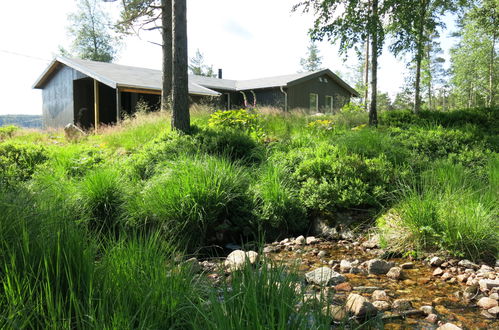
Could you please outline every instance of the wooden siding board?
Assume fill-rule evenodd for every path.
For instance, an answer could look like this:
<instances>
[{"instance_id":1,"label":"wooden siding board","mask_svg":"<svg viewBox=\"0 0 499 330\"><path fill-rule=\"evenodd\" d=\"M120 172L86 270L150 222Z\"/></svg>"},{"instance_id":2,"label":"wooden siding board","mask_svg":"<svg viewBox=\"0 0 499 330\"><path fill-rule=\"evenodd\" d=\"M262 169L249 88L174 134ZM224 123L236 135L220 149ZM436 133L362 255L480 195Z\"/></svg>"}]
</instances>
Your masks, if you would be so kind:
<instances>
[{"instance_id":1,"label":"wooden siding board","mask_svg":"<svg viewBox=\"0 0 499 330\"><path fill-rule=\"evenodd\" d=\"M43 89L42 93L43 105L42 109L44 126L53 128L62 127L70 123L74 123L73 94L73 82L74 70L63 65L52 77L47 83Z\"/></svg>"},{"instance_id":2,"label":"wooden siding board","mask_svg":"<svg viewBox=\"0 0 499 330\"><path fill-rule=\"evenodd\" d=\"M309 97L310 93L314 93L318 94L319 100L319 110L324 109L326 104L326 96L333 96L333 110L336 111L340 110L343 106L349 102L351 94L346 90L331 79L325 75L324 75L319 78L327 78L327 83L321 81L317 78L310 80L288 87L288 99L289 109L300 108L309 109Z\"/></svg>"}]
</instances>

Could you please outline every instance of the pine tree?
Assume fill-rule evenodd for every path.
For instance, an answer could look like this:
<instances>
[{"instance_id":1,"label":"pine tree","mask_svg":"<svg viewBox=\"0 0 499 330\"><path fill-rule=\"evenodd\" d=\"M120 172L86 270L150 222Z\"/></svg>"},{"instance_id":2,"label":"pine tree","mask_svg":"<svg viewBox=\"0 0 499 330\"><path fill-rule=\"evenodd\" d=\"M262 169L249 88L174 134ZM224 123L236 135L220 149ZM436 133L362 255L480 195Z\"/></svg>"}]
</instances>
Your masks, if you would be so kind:
<instances>
[{"instance_id":1,"label":"pine tree","mask_svg":"<svg viewBox=\"0 0 499 330\"><path fill-rule=\"evenodd\" d=\"M305 58L301 58L300 60L300 64L302 68L303 71L308 72L318 71L322 69L322 58L319 54L320 52L315 42L311 41L308 47L307 54Z\"/></svg>"}]
</instances>

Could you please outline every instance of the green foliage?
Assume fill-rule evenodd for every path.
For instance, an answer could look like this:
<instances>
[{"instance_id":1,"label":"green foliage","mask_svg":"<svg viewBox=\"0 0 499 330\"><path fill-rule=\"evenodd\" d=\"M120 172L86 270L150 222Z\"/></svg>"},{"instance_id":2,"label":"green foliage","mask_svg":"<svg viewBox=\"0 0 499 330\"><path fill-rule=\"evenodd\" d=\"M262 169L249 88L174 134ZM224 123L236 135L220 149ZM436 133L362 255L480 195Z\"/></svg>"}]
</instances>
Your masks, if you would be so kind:
<instances>
[{"instance_id":1,"label":"green foliage","mask_svg":"<svg viewBox=\"0 0 499 330\"><path fill-rule=\"evenodd\" d=\"M319 54L320 52L316 44L312 41L311 41L308 47L308 49L306 57L300 59L300 65L303 71L308 72L313 72L318 71L322 69L322 58Z\"/></svg>"},{"instance_id":2,"label":"green foliage","mask_svg":"<svg viewBox=\"0 0 499 330\"><path fill-rule=\"evenodd\" d=\"M48 157L46 149L42 146L25 144L19 144L6 142L0 144L0 183L3 185L12 185L22 181L26 181L32 176L35 171L37 166L47 161Z\"/></svg>"},{"instance_id":3,"label":"green foliage","mask_svg":"<svg viewBox=\"0 0 499 330\"><path fill-rule=\"evenodd\" d=\"M365 112L365 110L360 104L356 104L351 102L343 106L341 110L342 113L348 113L346 114L353 113L358 113Z\"/></svg>"},{"instance_id":4,"label":"green foliage","mask_svg":"<svg viewBox=\"0 0 499 330\"><path fill-rule=\"evenodd\" d=\"M253 188L255 201L255 215L258 220L263 233L266 233L270 237L274 237L288 233L299 233L306 229L308 224L306 211L298 197L297 193L291 186L287 179L289 173L283 169L272 165L264 168L260 176L258 181Z\"/></svg>"},{"instance_id":5,"label":"green foliage","mask_svg":"<svg viewBox=\"0 0 499 330\"><path fill-rule=\"evenodd\" d=\"M234 130L242 132L250 133L254 133L258 134L260 131L259 118L258 114L254 113L244 109L238 110L219 110L213 113L210 117L208 123L210 127Z\"/></svg>"},{"instance_id":6,"label":"green foliage","mask_svg":"<svg viewBox=\"0 0 499 330\"><path fill-rule=\"evenodd\" d=\"M19 127L12 125L8 125L6 126L0 126L0 141L7 139L12 137L14 133L20 129Z\"/></svg>"},{"instance_id":7,"label":"green foliage","mask_svg":"<svg viewBox=\"0 0 499 330\"><path fill-rule=\"evenodd\" d=\"M378 225L389 247L406 250L409 246L414 249L428 250L444 249L455 255L475 260L494 259L499 252L498 239L499 226L497 208L498 199L496 178L497 174L497 158L489 164L490 173L488 178L482 179L461 165L456 165L446 161L438 164L433 168L422 174L422 180L416 184L410 184L404 187L402 200L392 212L399 216L386 216L378 221Z\"/></svg>"},{"instance_id":8,"label":"green foliage","mask_svg":"<svg viewBox=\"0 0 499 330\"><path fill-rule=\"evenodd\" d=\"M316 120L309 123L308 123L307 127L315 131L321 132L319 131L329 131L334 129L334 122L331 120L326 119L322 120Z\"/></svg>"},{"instance_id":9,"label":"green foliage","mask_svg":"<svg viewBox=\"0 0 499 330\"><path fill-rule=\"evenodd\" d=\"M204 56L198 48L194 57L190 59L190 63L188 66L189 69L191 74L202 76L211 77L216 77L216 74L214 73L213 66L209 66L205 64L204 60Z\"/></svg>"},{"instance_id":10,"label":"green foliage","mask_svg":"<svg viewBox=\"0 0 499 330\"><path fill-rule=\"evenodd\" d=\"M180 239L191 250L204 245L215 237L217 233L224 235L224 239L231 237L239 241L239 235L248 235L253 233L249 223L252 206L248 190L249 183L245 173L238 167L225 160L212 157L207 157L202 159L182 158L168 164L163 168L162 173L149 180L135 202L130 208L133 226L144 226L178 233Z\"/></svg>"},{"instance_id":11,"label":"green foliage","mask_svg":"<svg viewBox=\"0 0 499 330\"><path fill-rule=\"evenodd\" d=\"M71 25L68 29L69 33L74 39L70 50L79 58L103 62L111 62L116 55L119 39L113 36L109 28L110 23L110 19L106 13L102 8L99 0L78 0L78 11L68 16ZM63 56L68 52L62 49Z\"/></svg>"}]
</instances>

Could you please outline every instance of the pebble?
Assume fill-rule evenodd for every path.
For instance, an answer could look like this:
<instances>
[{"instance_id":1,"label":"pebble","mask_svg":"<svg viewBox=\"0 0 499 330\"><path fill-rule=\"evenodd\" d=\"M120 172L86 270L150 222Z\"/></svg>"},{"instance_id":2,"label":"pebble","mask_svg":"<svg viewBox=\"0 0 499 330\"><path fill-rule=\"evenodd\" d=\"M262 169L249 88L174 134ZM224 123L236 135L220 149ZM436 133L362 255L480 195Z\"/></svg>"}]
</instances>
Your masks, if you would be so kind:
<instances>
[{"instance_id":1,"label":"pebble","mask_svg":"<svg viewBox=\"0 0 499 330\"><path fill-rule=\"evenodd\" d=\"M434 314L430 314L424 319L428 322L434 324L436 324L438 320L438 315Z\"/></svg>"},{"instance_id":2,"label":"pebble","mask_svg":"<svg viewBox=\"0 0 499 330\"><path fill-rule=\"evenodd\" d=\"M421 306L420 309L423 313L427 315L434 314L436 313L435 308L434 310L433 306L425 305L426 306Z\"/></svg>"},{"instance_id":3,"label":"pebble","mask_svg":"<svg viewBox=\"0 0 499 330\"><path fill-rule=\"evenodd\" d=\"M388 296L384 290L375 290L372 294L372 300L375 301L389 301L389 297Z\"/></svg>"},{"instance_id":4,"label":"pebble","mask_svg":"<svg viewBox=\"0 0 499 330\"><path fill-rule=\"evenodd\" d=\"M490 290L495 287L499 287L499 280L482 279L477 283L480 285L480 289L483 291L487 291Z\"/></svg>"},{"instance_id":5,"label":"pebble","mask_svg":"<svg viewBox=\"0 0 499 330\"><path fill-rule=\"evenodd\" d=\"M351 312L353 314L358 317L362 316L377 315L377 310L373 304L369 302L366 298L358 294L350 294L347 299L346 304L347 311Z\"/></svg>"},{"instance_id":6,"label":"pebble","mask_svg":"<svg viewBox=\"0 0 499 330\"><path fill-rule=\"evenodd\" d=\"M305 242L305 237L302 235L298 237L294 240L294 244L299 245L303 245Z\"/></svg>"},{"instance_id":7,"label":"pebble","mask_svg":"<svg viewBox=\"0 0 499 330\"><path fill-rule=\"evenodd\" d=\"M477 306L482 307L480 308L485 309L487 310L498 306L498 302L497 300L486 297L482 297L477 303Z\"/></svg>"},{"instance_id":8,"label":"pebble","mask_svg":"<svg viewBox=\"0 0 499 330\"><path fill-rule=\"evenodd\" d=\"M346 260L341 260L340 265L340 271L343 273L347 273L351 271L352 266L351 262L350 262Z\"/></svg>"},{"instance_id":9,"label":"pebble","mask_svg":"<svg viewBox=\"0 0 499 330\"><path fill-rule=\"evenodd\" d=\"M433 273L433 276L439 276L443 274L445 272L440 268L436 268Z\"/></svg>"},{"instance_id":10,"label":"pebble","mask_svg":"<svg viewBox=\"0 0 499 330\"><path fill-rule=\"evenodd\" d=\"M403 264L400 266L402 269L412 269L414 268L414 264L412 262L408 262Z\"/></svg>"},{"instance_id":11,"label":"pebble","mask_svg":"<svg viewBox=\"0 0 499 330\"><path fill-rule=\"evenodd\" d=\"M326 251L322 250L320 251L319 251L317 255L319 258L323 258L326 257L327 253Z\"/></svg>"},{"instance_id":12,"label":"pebble","mask_svg":"<svg viewBox=\"0 0 499 330\"><path fill-rule=\"evenodd\" d=\"M317 243L318 241L318 239L313 236L308 236L310 237L307 237L305 242L306 242L307 245L311 245Z\"/></svg>"},{"instance_id":13,"label":"pebble","mask_svg":"<svg viewBox=\"0 0 499 330\"><path fill-rule=\"evenodd\" d=\"M402 278L402 268L398 267L393 267L388 271L389 272L385 275L389 278L396 280L398 280Z\"/></svg>"},{"instance_id":14,"label":"pebble","mask_svg":"<svg viewBox=\"0 0 499 330\"><path fill-rule=\"evenodd\" d=\"M391 306L387 301L375 301L372 303L375 308L379 311L385 311L390 310Z\"/></svg>"},{"instance_id":15,"label":"pebble","mask_svg":"<svg viewBox=\"0 0 499 330\"><path fill-rule=\"evenodd\" d=\"M490 299L499 300L499 293L495 292L497 293L493 293L489 295L489 297Z\"/></svg>"},{"instance_id":16,"label":"pebble","mask_svg":"<svg viewBox=\"0 0 499 330\"><path fill-rule=\"evenodd\" d=\"M477 270L479 267L480 266L468 260L465 259L458 262L458 265L465 268L471 268L475 270Z\"/></svg>"},{"instance_id":17,"label":"pebble","mask_svg":"<svg viewBox=\"0 0 499 330\"><path fill-rule=\"evenodd\" d=\"M412 304L410 300L406 299L395 299L393 303L393 308L401 311L406 310L412 309Z\"/></svg>"},{"instance_id":18,"label":"pebble","mask_svg":"<svg viewBox=\"0 0 499 330\"><path fill-rule=\"evenodd\" d=\"M497 307L494 307L490 309L488 309L488 313L492 315L497 318L498 316L499 318L499 306L495 306Z\"/></svg>"},{"instance_id":19,"label":"pebble","mask_svg":"<svg viewBox=\"0 0 499 330\"><path fill-rule=\"evenodd\" d=\"M441 258L437 256L432 258L431 258L429 262L431 266L436 267L437 267L441 266L444 262L445 261Z\"/></svg>"},{"instance_id":20,"label":"pebble","mask_svg":"<svg viewBox=\"0 0 499 330\"><path fill-rule=\"evenodd\" d=\"M463 329L451 323L445 323L437 328L437 330L461 330Z\"/></svg>"},{"instance_id":21,"label":"pebble","mask_svg":"<svg viewBox=\"0 0 499 330\"><path fill-rule=\"evenodd\" d=\"M338 291L349 292L353 290L352 286L347 282L343 282L335 286L335 290Z\"/></svg>"}]
</instances>

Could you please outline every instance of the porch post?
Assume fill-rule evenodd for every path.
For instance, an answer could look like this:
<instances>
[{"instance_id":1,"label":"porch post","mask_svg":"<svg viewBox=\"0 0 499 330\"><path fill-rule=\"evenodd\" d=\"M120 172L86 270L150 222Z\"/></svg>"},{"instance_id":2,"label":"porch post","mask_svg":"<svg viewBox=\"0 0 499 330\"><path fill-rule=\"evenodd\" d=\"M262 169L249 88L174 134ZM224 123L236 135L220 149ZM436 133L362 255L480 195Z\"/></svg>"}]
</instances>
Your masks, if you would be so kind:
<instances>
[{"instance_id":1,"label":"porch post","mask_svg":"<svg viewBox=\"0 0 499 330\"><path fill-rule=\"evenodd\" d=\"M121 92L117 86L116 88L116 115L117 113L116 123L120 123L121 119Z\"/></svg>"},{"instance_id":2,"label":"porch post","mask_svg":"<svg viewBox=\"0 0 499 330\"><path fill-rule=\"evenodd\" d=\"M98 81L94 79L94 129L97 130L100 122L99 113L99 100L100 102L99 93L99 85Z\"/></svg>"}]
</instances>

